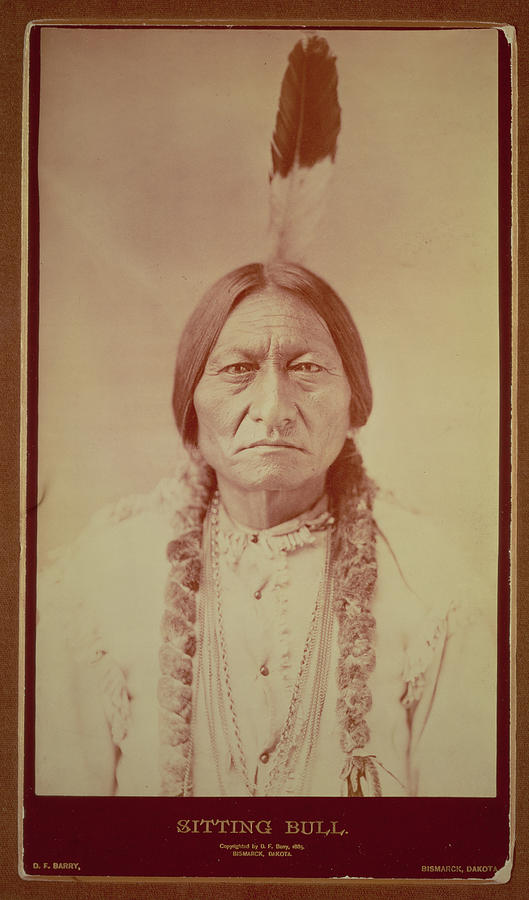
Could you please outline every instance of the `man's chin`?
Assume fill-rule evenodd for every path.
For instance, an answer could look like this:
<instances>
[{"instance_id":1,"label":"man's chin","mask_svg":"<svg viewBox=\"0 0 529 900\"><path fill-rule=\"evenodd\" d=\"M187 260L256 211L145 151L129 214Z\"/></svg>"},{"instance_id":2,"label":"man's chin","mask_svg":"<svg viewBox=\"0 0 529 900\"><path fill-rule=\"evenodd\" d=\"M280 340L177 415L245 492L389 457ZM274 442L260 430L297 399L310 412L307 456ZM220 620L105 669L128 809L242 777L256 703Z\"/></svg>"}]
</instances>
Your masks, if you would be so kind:
<instances>
[{"instance_id":1,"label":"man's chin","mask_svg":"<svg viewBox=\"0 0 529 900\"><path fill-rule=\"evenodd\" d=\"M277 491L286 491L298 489L311 478L310 474L302 472L299 466L275 464L271 462L263 463L259 465L241 469L237 474L237 481L240 488L252 491L264 490Z\"/></svg>"}]
</instances>

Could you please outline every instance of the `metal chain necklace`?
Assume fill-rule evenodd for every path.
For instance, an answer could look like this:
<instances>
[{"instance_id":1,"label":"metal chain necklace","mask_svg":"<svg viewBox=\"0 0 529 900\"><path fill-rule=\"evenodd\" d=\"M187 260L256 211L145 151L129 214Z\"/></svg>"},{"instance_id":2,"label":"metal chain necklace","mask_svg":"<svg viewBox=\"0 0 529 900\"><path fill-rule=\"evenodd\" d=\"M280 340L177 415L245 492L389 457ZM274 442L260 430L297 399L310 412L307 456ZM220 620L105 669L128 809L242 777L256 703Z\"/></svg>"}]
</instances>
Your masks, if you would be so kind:
<instances>
[{"instance_id":1,"label":"metal chain necklace","mask_svg":"<svg viewBox=\"0 0 529 900\"><path fill-rule=\"evenodd\" d=\"M312 614L298 672L285 721L278 743L270 755L273 759L262 789L264 796L280 793L301 793L308 774L313 748L317 742L321 717L326 695L330 663L333 619L332 614L330 564L330 538L327 534L324 571ZM206 531L210 553L205 568L206 596L199 612L199 650L200 656L208 655L206 665L199 663L200 669L204 674L206 691L206 712L212 748L221 789L225 790L215 724L215 709L218 713L226 747L233 747L237 766L249 796L256 796L257 786L250 778L233 694L223 622L220 569L219 536L219 496L216 492L211 504ZM306 692L310 698L306 715L303 709L302 700ZM313 690L307 693L308 678L313 669ZM208 633L207 647L203 636Z\"/></svg>"}]
</instances>

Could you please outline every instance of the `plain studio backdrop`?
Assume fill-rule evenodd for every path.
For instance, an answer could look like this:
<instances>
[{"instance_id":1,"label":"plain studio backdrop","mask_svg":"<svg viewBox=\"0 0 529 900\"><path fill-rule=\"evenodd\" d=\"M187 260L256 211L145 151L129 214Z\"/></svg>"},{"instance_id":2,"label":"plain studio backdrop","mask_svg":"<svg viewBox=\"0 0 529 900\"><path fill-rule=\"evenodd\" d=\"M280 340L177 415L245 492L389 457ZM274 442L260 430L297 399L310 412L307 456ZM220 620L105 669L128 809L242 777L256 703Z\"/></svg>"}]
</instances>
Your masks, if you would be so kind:
<instances>
[{"instance_id":1,"label":"plain studio backdrop","mask_svg":"<svg viewBox=\"0 0 529 900\"><path fill-rule=\"evenodd\" d=\"M268 217L269 148L286 60L301 30L111 29L43 29L39 153L41 260L39 410L39 481L44 498L39 511L39 555L76 537L94 510L126 494L149 491L183 454L173 423L170 402L175 351L185 319L210 282L236 266L264 258ZM498 417L497 31L467 29L431 31L323 31L337 57L342 124L334 176L319 236L307 264L331 283L350 308L365 343L374 390L374 412L359 441L369 473L405 506L429 514L484 578L484 604L494 604L497 559Z\"/></svg>"}]
</instances>

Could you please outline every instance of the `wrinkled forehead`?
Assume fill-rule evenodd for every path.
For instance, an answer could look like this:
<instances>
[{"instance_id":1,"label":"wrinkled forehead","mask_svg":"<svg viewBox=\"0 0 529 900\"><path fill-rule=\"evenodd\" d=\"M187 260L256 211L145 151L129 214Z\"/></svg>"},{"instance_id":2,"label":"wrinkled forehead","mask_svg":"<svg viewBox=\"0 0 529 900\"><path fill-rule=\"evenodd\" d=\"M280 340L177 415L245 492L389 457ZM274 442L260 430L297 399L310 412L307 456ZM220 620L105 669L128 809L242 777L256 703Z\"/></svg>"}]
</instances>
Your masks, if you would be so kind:
<instances>
[{"instance_id":1,"label":"wrinkled forehead","mask_svg":"<svg viewBox=\"0 0 529 900\"><path fill-rule=\"evenodd\" d=\"M296 347L321 350L340 356L326 322L307 301L289 292L269 288L252 294L240 301L230 313L220 333L212 352L213 354L231 346L254 348L269 346L288 349Z\"/></svg>"}]
</instances>

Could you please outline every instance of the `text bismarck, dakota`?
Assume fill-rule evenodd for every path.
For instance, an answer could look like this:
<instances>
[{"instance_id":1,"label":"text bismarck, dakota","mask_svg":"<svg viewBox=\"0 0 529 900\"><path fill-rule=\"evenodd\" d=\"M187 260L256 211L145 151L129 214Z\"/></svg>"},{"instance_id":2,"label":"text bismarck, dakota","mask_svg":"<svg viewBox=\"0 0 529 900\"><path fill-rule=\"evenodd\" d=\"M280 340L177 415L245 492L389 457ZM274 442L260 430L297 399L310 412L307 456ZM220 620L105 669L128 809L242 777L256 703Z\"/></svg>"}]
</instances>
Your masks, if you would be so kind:
<instances>
[{"instance_id":1,"label":"text bismarck, dakota","mask_svg":"<svg viewBox=\"0 0 529 900\"><path fill-rule=\"evenodd\" d=\"M438 864L434 865L421 865L421 873L440 874L464 874L478 876L493 874L498 870L496 866L491 864L477 864L464 866L460 864Z\"/></svg>"}]
</instances>

